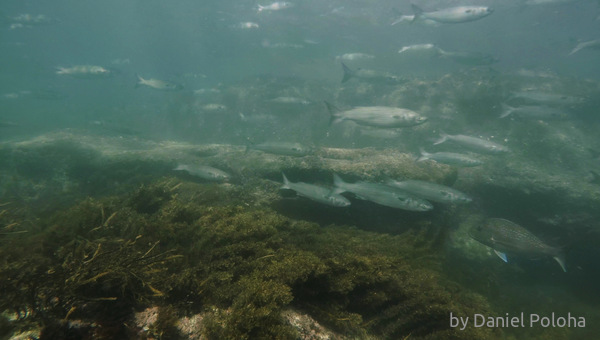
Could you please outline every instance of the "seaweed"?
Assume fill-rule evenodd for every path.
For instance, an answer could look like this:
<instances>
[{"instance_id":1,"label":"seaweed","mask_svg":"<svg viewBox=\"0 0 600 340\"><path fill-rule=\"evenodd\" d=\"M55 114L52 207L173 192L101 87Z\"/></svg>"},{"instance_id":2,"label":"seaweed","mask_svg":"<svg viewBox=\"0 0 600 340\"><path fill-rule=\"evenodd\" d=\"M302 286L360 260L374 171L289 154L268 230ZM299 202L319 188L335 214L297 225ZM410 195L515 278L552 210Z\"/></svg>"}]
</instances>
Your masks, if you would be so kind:
<instances>
[{"instance_id":1,"label":"seaweed","mask_svg":"<svg viewBox=\"0 0 600 340\"><path fill-rule=\"evenodd\" d=\"M234 189L226 185L175 182L171 179L162 179L124 195L99 199L87 199L72 207L40 222L39 231L18 239L13 247L0 249L0 288L5 293L0 300L0 309L22 313L21 322L32 321L46 325L41 334L64 334L74 320L88 321L88 327L80 327L78 332L106 339L133 331L127 322L136 310L150 306L160 306L158 318L148 329L148 334L158 338L181 338L176 318L193 313L204 313L204 335L211 339L298 338L298 331L281 316L284 309L292 307L305 312L332 329L352 337L415 338L485 338L494 332L488 329L471 329L459 333L450 329L447 321L450 311L466 315L490 310L485 300L464 290L440 274L439 246L429 227L415 228L396 236L365 231L350 227L330 225L322 227L314 223L289 219L264 206L236 205L235 192L251 198L248 186ZM211 194L210 200L193 193Z\"/></svg>"}]
</instances>

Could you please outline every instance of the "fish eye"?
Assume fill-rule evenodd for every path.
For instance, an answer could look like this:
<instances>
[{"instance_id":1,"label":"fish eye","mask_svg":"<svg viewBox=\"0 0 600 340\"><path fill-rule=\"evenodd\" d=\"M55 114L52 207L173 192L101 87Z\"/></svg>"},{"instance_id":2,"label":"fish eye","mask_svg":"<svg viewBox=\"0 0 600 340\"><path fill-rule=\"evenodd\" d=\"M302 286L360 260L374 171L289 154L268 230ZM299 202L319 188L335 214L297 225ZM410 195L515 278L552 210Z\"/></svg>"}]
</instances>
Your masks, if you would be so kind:
<instances>
[{"instance_id":1,"label":"fish eye","mask_svg":"<svg viewBox=\"0 0 600 340\"><path fill-rule=\"evenodd\" d=\"M400 116L396 115L391 117L395 119L400 119Z\"/></svg>"},{"instance_id":2,"label":"fish eye","mask_svg":"<svg viewBox=\"0 0 600 340\"><path fill-rule=\"evenodd\" d=\"M471 13L472 11L473 10L469 9L464 12L468 13Z\"/></svg>"}]
</instances>

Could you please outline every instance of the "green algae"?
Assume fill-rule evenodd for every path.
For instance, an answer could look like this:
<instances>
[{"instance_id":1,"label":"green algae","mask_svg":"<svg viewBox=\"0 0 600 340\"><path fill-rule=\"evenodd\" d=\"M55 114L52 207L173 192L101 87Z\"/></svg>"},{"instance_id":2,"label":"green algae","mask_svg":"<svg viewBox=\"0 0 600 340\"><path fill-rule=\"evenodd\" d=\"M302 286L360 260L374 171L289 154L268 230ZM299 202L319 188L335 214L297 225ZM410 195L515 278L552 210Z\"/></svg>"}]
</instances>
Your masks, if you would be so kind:
<instances>
[{"instance_id":1,"label":"green algae","mask_svg":"<svg viewBox=\"0 0 600 340\"><path fill-rule=\"evenodd\" d=\"M358 338L424 338L481 339L497 336L499 332L487 329L468 329L462 332L451 330L448 323L449 314L493 313L483 298L468 292L441 275L439 249L426 226L394 236L334 225L322 227L314 223L292 220L267 207L236 204L234 197L252 197L248 188L214 184L184 183L180 185L172 179L162 179L122 196L87 200L40 222L39 231L17 239L12 247L0 249L0 289L5 293L0 300L0 309L28 313L23 319L56 326L77 319L100 324L105 338L127 333L127 321L135 310L154 305L162 306L158 321L151 328L151 334L159 338L177 338L176 315L205 312L204 333L210 339L297 338L296 330L282 318L281 311L290 307L303 311L339 333Z\"/></svg>"}]
</instances>

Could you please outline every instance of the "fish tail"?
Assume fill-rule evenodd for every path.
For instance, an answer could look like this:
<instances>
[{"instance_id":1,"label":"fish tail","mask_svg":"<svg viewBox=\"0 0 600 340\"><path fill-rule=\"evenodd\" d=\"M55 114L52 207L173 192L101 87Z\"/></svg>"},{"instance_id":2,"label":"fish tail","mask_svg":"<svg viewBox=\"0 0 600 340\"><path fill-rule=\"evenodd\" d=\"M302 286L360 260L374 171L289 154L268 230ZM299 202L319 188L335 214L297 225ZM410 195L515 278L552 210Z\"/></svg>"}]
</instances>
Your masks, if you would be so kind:
<instances>
[{"instance_id":1,"label":"fish tail","mask_svg":"<svg viewBox=\"0 0 600 340\"><path fill-rule=\"evenodd\" d=\"M499 118L504 118L510 115L515 109L515 108L508 105L504 103L501 104L503 111Z\"/></svg>"},{"instance_id":2,"label":"fish tail","mask_svg":"<svg viewBox=\"0 0 600 340\"><path fill-rule=\"evenodd\" d=\"M289 181L283 172L282 173L283 180L283 184L281 188L282 189L290 189L290 185L289 187L290 182Z\"/></svg>"},{"instance_id":3,"label":"fish tail","mask_svg":"<svg viewBox=\"0 0 600 340\"><path fill-rule=\"evenodd\" d=\"M446 141L447 141L448 137L450 136L443 132L440 133L441 137L436 141L435 141L433 145L437 145L442 143Z\"/></svg>"},{"instance_id":4,"label":"fish tail","mask_svg":"<svg viewBox=\"0 0 600 340\"><path fill-rule=\"evenodd\" d=\"M430 159L431 154L426 152L423 148L420 148L420 152L421 156L417 159L417 163L418 162Z\"/></svg>"},{"instance_id":5,"label":"fish tail","mask_svg":"<svg viewBox=\"0 0 600 340\"><path fill-rule=\"evenodd\" d=\"M401 11L400 11L396 8L392 8L392 10L394 13L398 18L391 23L392 26L395 25L400 22L403 21L403 16Z\"/></svg>"},{"instance_id":6,"label":"fish tail","mask_svg":"<svg viewBox=\"0 0 600 340\"><path fill-rule=\"evenodd\" d=\"M413 4L411 4L411 7L414 13L414 17L411 23L413 23L421 18L423 14L423 10L419 7Z\"/></svg>"},{"instance_id":7,"label":"fish tail","mask_svg":"<svg viewBox=\"0 0 600 340\"><path fill-rule=\"evenodd\" d=\"M344 83L351 79L354 75L354 71L352 70L346 65L342 62L341 63L344 74L341 83Z\"/></svg>"},{"instance_id":8,"label":"fish tail","mask_svg":"<svg viewBox=\"0 0 600 340\"><path fill-rule=\"evenodd\" d=\"M258 13L260 13L266 8L264 6L258 5Z\"/></svg>"},{"instance_id":9,"label":"fish tail","mask_svg":"<svg viewBox=\"0 0 600 340\"><path fill-rule=\"evenodd\" d=\"M333 176L333 182L335 187L340 187L346 184L338 175L334 173Z\"/></svg>"},{"instance_id":10,"label":"fish tail","mask_svg":"<svg viewBox=\"0 0 600 340\"><path fill-rule=\"evenodd\" d=\"M144 80L139 74L135 73L136 79L137 77L137 83L136 81L135 87L136 89L140 87L142 84Z\"/></svg>"},{"instance_id":11,"label":"fish tail","mask_svg":"<svg viewBox=\"0 0 600 340\"><path fill-rule=\"evenodd\" d=\"M330 103L326 101L324 101L330 115L330 117L329 126L330 126L335 122L339 120L339 117L337 113L337 112L341 111L339 109Z\"/></svg>"},{"instance_id":12,"label":"fish tail","mask_svg":"<svg viewBox=\"0 0 600 340\"><path fill-rule=\"evenodd\" d=\"M567 272L566 266L566 262L565 257L563 253L559 253L553 257L558 263L561 267L564 272Z\"/></svg>"}]
</instances>

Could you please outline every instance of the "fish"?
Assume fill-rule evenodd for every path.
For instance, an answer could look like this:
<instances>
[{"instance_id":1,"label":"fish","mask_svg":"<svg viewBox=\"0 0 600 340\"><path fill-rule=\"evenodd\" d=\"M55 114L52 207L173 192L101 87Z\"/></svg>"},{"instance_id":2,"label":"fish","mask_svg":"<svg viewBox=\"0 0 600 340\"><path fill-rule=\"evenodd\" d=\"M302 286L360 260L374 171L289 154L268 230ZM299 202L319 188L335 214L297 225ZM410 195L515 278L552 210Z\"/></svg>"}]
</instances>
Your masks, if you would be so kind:
<instances>
[{"instance_id":1,"label":"fish","mask_svg":"<svg viewBox=\"0 0 600 340\"><path fill-rule=\"evenodd\" d=\"M499 62L499 59L489 54L478 52L453 52L445 51L439 48L439 57L449 59L457 63L465 65L479 66L490 65Z\"/></svg>"},{"instance_id":2,"label":"fish","mask_svg":"<svg viewBox=\"0 0 600 340\"><path fill-rule=\"evenodd\" d=\"M503 112L499 118L504 118L510 115L525 119L550 120L565 120L572 117L560 109L544 106L527 106L512 107L504 103L502 104Z\"/></svg>"},{"instance_id":3,"label":"fish","mask_svg":"<svg viewBox=\"0 0 600 340\"><path fill-rule=\"evenodd\" d=\"M264 11L276 11L289 8L293 6L293 4L289 2L281 1L277 1L279 2L274 2L268 5L263 6L259 5L258 6L258 13L260 13Z\"/></svg>"},{"instance_id":4,"label":"fish","mask_svg":"<svg viewBox=\"0 0 600 340\"><path fill-rule=\"evenodd\" d=\"M360 125L373 127L386 128L411 127L425 123L428 119L411 110L401 108L380 106L364 107L356 107L345 111L341 111L337 109L326 101L325 103L331 115L330 124L346 120L352 121Z\"/></svg>"},{"instance_id":5,"label":"fish","mask_svg":"<svg viewBox=\"0 0 600 340\"><path fill-rule=\"evenodd\" d=\"M196 177L211 181L226 181L230 180L231 176L226 172L216 168L204 165L179 165L172 170L179 171L185 171L189 174Z\"/></svg>"},{"instance_id":6,"label":"fish","mask_svg":"<svg viewBox=\"0 0 600 340\"><path fill-rule=\"evenodd\" d=\"M414 21L421 19L421 18L436 21L434 22L451 24L454 23L462 23L475 21L490 15L494 12L493 8L481 6L463 6L453 7L431 12L425 12L419 7L411 3L411 7L415 15Z\"/></svg>"},{"instance_id":7,"label":"fish","mask_svg":"<svg viewBox=\"0 0 600 340\"><path fill-rule=\"evenodd\" d=\"M156 79L155 78L145 79L140 76L136 74L138 81L135 87L137 88L141 86L146 86L157 90L164 91L178 91L183 89L182 85L169 82Z\"/></svg>"},{"instance_id":8,"label":"fish","mask_svg":"<svg viewBox=\"0 0 600 340\"><path fill-rule=\"evenodd\" d=\"M289 156L302 157L308 155L312 153L312 148L303 145L299 143L281 142L274 143L270 142L271 143L264 143L252 145L246 147L246 153L250 150L257 150L272 154L282 155Z\"/></svg>"},{"instance_id":9,"label":"fish","mask_svg":"<svg viewBox=\"0 0 600 340\"><path fill-rule=\"evenodd\" d=\"M343 54L339 56L336 56L336 60L350 61L359 60L364 60L373 59L376 57L373 55L358 52L354 53L349 53Z\"/></svg>"},{"instance_id":10,"label":"fish","mask_svg":"<svg viewBox=\"0 0 600 340\"><path fill-rule=\"evenodd\" d=\"M510 95L509 99L518 99L530 103L548 105L576 105L581 104L585 102L584 98L566 95L558 93L547 92L537 91L518 91L520 92L515 92Z\"/></svg>"},{"instance_id":11,"label":"fish","mask_svg":"<svg viewBox=\"0 0 600 340\"><path fill-rule=\"evenodd\" d=\"M391 84L399 84L407 82L407 79L387 72L382 72L374 70L365 69L361 69L351 70L348 66L341 62L344 74L342 80L342 84L353 78L371 82L379 82Z\"/></svg>"},{"instance_id":12,"label":"fish","mask_svg":"<svg viewBox=\"0 0 600 340\"><path fill-rule=\"evenodd\" d=\"M460 204L469 203L473 200L469 196L455 189L442 185L425 181L415 180L396 181L390 179L386 181L386 185L397 188L424 199L435 202L442 203L453 203L451 204L460 203Z\"/></svg>"},{"instance_id":13,"label":"fish","mask_svg":"<svg viewBox=\"0 0 600 340\"><path fill-rule=\"evenodd\" d=\"M427 44L418 44L405 46L401 48L398 52L400 54L410 52L418 53L427 52L431 53L435 55L439 54L442 50L433 44L429 43L425 43Z\"/></svg>"},{"instance_id":14,"label":"fish","mask_svg":"<svg viewBox=\"0 0 600 340\"><path fill-rule=\"evenodd\" d=\"M421 147L420 151L421 153L421 157L417 159L418 162L431 159L439 163L461 167L472 167L481 165L483 162L477 159L470 156L464 154L447 152L427 153Z\"/></svg>"},{"instance_id":15,"label":"fish","mask_svg":"<svg viewBox=\"0 0 600 340\"><path fill-rule=\"evenodd\" d=\"M268 100L271 102L281 104L296 104L307 105L311 103L305 99L297 97L293 97L283 96L282 97L278 97L273 99Z\"/></svg>"},{"instance_id":16,"label":"fish","mask_svg":"<svg viewBox=\"0 0 600 340\"><path fill-rule=\"evenodd\" d=\"M282 173L283 179L283 185L280 189L289 189L295 191L300 196L307 198L316 202L336 207L346 207L351 205L351 202L343 196L333 193L332 190L316 185L299 182L293 183L288 180L284 173Z\"/></svg>"},{"instance_id":17,"label":"fish","mask_svg":"<svg viewBox=\"0 0 600 340\"><path fill-rule=\"evenodd\" d=\"M336 174L333 175L335 188L332 192L339 194L345 192L352 192L358 199L367 200L385 206L404 210L424 212L433 209L433 206L426 200L411 196L407 194L383 184L363 182L349 183L345 182Z\"/></svg>"},{"instance_id":18,"label":"fish","mask_svg":"<svg viewBox=\"0 0 600 340\"><path fill-rule=\"evenodd\" d=\"M0 121L0 128L10 128L19 127L20 125L16 123L8 121Z\"/></svg>"},{"instance_id":19,"label":"fish","mask_svg":"<svg viewBox=\"0 0 600 340\"><path fill-rule=\"evenodd\" d=\"M224 111L228 108L224 105L215 103L210 103L202 106L201 109L204 111L210 111L214 112L219 111Z\"/></svg>"},{"instance_id":20,"label":"fish","mask_svg":"<svg viewBox=\"0 0 600 340\"><path fill-rule=\"evenodd\" d=\"M240 22L234 26L234 28L243 29L255 29L259 28L259 24L254 22Z\"/></svg>"},{"instance_id":21,"label":"fish","mask_svg":"<svg viewBox=\"0 0 600 340\"><path fill-rule=\"evenodd\" d=\"M598 40L593 40L579 43L568 55L572 55L579 51L583 49L589 49L600 50L600 39L596 39Z\"/></svg>"},{"instance_id":22,"label":"fish","mask_svg":"<svg viewBox=\"0 0 600 340\"><path fill-rule=\"evenodd\" d=\"M510 151L507 147L490 141L475 137L468 136L464 135L449 135L442 132L441 138L434 142L434 145L437 145L449 140L463 147L471 150L475 152L491 154L505 153Z\"/></svg>"},{"instance_id":23,"label":"fish","mask_svg":"<svg viewBox=\"0 0 600 340\"><path fill-rule=\"evenodd\" d=\"M57 67L56 74L59 75L65 75L70 76L76 78L103 78L112 76L117 72L111 69L100 66L92 65L77 65L70 67Z\"/></svg>"},{"instance_id":24,"label":"fish","mask_svg":"<svg viewBox=\"0 0 600 340\"><path fill-rule=\"evenodd\" d=\"M59 19L49 17L43 14L34 15L26 13L20 15L8 18L9 21L13 23L13 25L11 25L11 29L17 28L36 26L52 25L53 24L60 23Z\"/></svg>"},{"instance_id":25,"label":"fish","mask_svg":"<svg viewBox=\"0 0 600 340\"><path fill-rule=\"evenodd\" d=\"M475 226L469 230L469 235L477 241L493 249L496 254L505 262L509 262L506 253L511 253L517 255L523 255L532 257L547 256L552 256L566 273L567 269L564 254L560 248L553 247L546 244L526 229L515 223L505 219L497 218L489 218L483 224Z\"/></svg>"}]
</instances>

